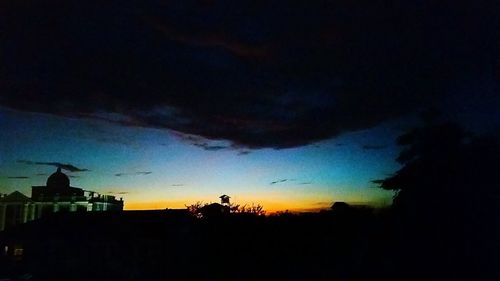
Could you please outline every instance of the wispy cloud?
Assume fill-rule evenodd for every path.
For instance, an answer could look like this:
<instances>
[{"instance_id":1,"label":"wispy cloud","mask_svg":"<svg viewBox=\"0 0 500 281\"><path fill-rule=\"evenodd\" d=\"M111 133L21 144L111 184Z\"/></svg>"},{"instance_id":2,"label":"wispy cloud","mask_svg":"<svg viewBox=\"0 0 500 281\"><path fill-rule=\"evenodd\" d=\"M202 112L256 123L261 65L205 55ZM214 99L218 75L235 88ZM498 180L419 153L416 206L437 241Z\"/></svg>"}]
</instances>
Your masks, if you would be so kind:
<instances>
[{"instance_id":1,"label":"wispy cloud","mask_svg":"<svg viewBox=\"0 0 500 281\"><path fill-rule=\"evenodd\" d=\"M123 195L128 194L131 192L125 191L109 191L105 193L110 194Z\"/></svg>"},{"instance_id":2,"label":"wispy cloud","mask_svg":"<svg viewBox=\"0 0 500 281\"><path fill-rule=\"evenodd\" d=\"M139 172L123 173L117 173L114 175L118 177L125 176L142 175L148 175L152 173L151 171L137 171Z\"/></svg>"},{"instance_id":3,"label":"wispy cloud","mask_svg":"<svg viewBox=\"0 0 500 281\"><path fill-rule=\"evenodd\" d=\"M318 202L314 203L314 205L318 206L322 206L329 207L332 205L332 202Z\"/></svg>"},{"instance_id":4,"label":"wispy cloud","mask_svg":"<svg viewBox=\"0 0 500 281\"><path fill-rule=\"evenodd\" d=\"M273 181L269 184L272 185L285 182L289 180L287 179L282 179L274 181Z\"/></svg>"},{"instance_id":5,"label":"wispy cloud","mask_svg":"<svg viewBox=\"0 0 500 281\"><path fill-rule=\"evenodd\" d=\"M12 179L29 179L29 177L25 176L7 176L7 178Z\"/></svg>"},{"instance_id":6,"label":"wispy cloud","mask_svg":"<svg viewBox=\"0 0 500 281\"><path fill-rule=\"evenodd\" d=\"M186 185L184 184L173 184L170 186L177 187L181 187Z\"/></svg>"},{"instance_id":7,"label":"wispy cloud","mask_svg":"<svg viewBox=\"0 0 500 281\"><path fill-rule=\"evenodd\" d=\"M313 182L307 181L303 181L299 182L298 183L298 179L292 178L283 178L285 179L281 179L270 182L269 184L272 185L278 184L286 182L297 182L296 184L303 185L311 184Z\"/></svg>"},{"instance_id":8,"label":"wispy cloud","mask_svg":"<svg viewBox=\"0 0 500 281\"><path fill-rule=\"evenodd\" d=\"M177 132L173 132L173 135L185 142L190 143L190 144L208 151L217 151L219 150L232 148L232 146L231 145L221 144L221 142L220 141L212 140L202 137L194 135L189 134L185 134Z\"/></svg>"},{"instance_id":9,"label":"wispy cloud","mask_svg":"<svg viewBox=\"0 0 500 281\"><path fill-rule=\"evenodd\" d=\"M70 172L82 172L91 171L88 169L84 168L80 168L68 163L52 162L42 162L27 160L17 160L17 163L20 163L28 165L41 165L52 166L63 169Z\"/></svg>"},{"instance_id":10,"label":"wispy cloud","mask_svg":"<svg viewBox=\"0 0 500 281\"><path fill-rule=\"evenodd\" d=\"M208 151L216 151L229 148L229 146L217 145L212 145L206 142L202 142L204 143L193 143L193 145L194 145Z\"/></svg>"}]
</instances>

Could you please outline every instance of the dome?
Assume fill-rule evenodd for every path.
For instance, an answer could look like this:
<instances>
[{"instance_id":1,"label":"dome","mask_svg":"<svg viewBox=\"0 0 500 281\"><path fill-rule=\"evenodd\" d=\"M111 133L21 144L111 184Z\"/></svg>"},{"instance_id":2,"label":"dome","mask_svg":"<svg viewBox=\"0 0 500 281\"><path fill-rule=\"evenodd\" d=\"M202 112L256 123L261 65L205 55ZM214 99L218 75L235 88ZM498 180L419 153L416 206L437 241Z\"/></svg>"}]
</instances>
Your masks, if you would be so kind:
<instances>
[{"instance_id":1,"label":"dome","mask_svg":"<svg viewBox=\"0 0 500 281\"><path fill-rule=\"evenodd\" d=\"M61 172L61 168L58 168L56 172L49 176L47 180L46 186L50 188L69 188L70 186L70 181L68 177L68 176Z\"/></svg>"}]
</instances>

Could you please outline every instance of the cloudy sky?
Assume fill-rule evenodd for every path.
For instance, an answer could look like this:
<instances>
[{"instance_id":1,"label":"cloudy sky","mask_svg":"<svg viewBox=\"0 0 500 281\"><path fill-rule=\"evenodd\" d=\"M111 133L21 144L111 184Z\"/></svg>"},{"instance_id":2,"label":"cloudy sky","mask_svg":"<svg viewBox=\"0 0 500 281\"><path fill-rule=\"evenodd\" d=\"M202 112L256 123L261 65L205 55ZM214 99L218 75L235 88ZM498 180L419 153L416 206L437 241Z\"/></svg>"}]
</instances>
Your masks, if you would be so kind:
<instances>
[{"instance_id":1,"label":"cloudy sky","mask_svg":"<svg viewBox=\"0 0 500 281\"><path fill-rule=\"evenodd\" d=\"M145 1L8 0L0 2L0 189L6 192L18 189L29 195L30 185L43 184L48 174L60 166L70 175L74 186L116 194L125 199L127 208L152 208L179 207L195 201L215 201L222 192L241 202L261 202L269 209L313 209L330 205L333 200L375 204L389 204L392 196L373 187L371 180L382 178L396 171L394 137L418 122L417 113L430 107L439 109L445 118L458 122L473 131L492 132L500 127L498 87L500 76L498 7L492 3L449 1L416 1L409 3L330 1Z\"/></svg>"}]
</instances>

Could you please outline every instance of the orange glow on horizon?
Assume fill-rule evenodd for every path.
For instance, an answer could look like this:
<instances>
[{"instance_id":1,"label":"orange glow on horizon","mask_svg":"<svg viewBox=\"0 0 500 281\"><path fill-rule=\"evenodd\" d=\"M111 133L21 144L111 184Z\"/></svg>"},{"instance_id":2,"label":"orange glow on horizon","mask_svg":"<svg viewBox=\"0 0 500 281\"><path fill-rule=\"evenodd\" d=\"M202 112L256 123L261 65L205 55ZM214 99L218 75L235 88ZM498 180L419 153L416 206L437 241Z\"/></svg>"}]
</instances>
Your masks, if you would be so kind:
<instances>
[{"instance_id":1,"label":"orange glow on horizon","mask_svg":"<svg viewBox=\"0 0 500 281\"><path fill-rule=\"evenodd\" d=\"M231 202L234 204L245 205L259 204L263 206L265 211L269 213L272 213L280 211L299 211L327 209L332 205L326 202L320 205L309 202L290 202L262 200L239 200ZM126 202L124 208L126 210L159 210L168 208L171 209L184 209L188 205L196 203L198 201L205 203L219 202L220 201L206 200L198 200L186 202L161 200L159 201Z\"/></svg>"},{"instance_id":2,"label":"orange glow on horizon","mask_svg":"<svg viewBox=\"0 0 500 281\"><path fill-rule=\"evenodd\" d=\"M322 202L302 201L303 202L295 201L285 201L263 200L239 200L232 203L242 205L260 204L263 206L265 211L269 214L275 213L280 211L301 212L317 212L325 209L329 209L336 200ZM187 205L193 204L199 201L205 203L211 203L219 201L207 200L198 200L186 202L184 201L175 201L162 200L158 201L141 201L126 202L124 208L126 210L151 210L174 209L185 209ZM347 201L347 203L355 205L362 204L377 206L381 205L376 202L364 202L357 200Z\"/></svg>"}]
</instances>

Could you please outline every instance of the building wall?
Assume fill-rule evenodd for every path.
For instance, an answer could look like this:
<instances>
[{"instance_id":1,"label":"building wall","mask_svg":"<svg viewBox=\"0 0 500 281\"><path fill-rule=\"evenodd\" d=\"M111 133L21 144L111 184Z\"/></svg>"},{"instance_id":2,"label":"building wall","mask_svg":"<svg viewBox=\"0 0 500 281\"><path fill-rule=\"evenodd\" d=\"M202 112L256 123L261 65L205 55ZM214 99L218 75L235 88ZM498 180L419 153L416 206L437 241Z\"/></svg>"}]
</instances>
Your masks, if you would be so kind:
<instances>
[{"instance_id":1,"label":"building wall","mask_svg":"<svg viewBox=\"0 0 500 281\"><path fill-rule=\"evenodd\" d=\"M35 206L30 203L22 203L10 202L6 203L0 203L0 231L13 226L20 224L25 223L35 218Z\"/></svg>"},{"instance_id":2,"label":"building wall","mask_svg":"<svg viewBox=\"0 0 500 281\"><path fill-rule=\"evenodd\" d=\"M0 202L0 231L2 231L13 226L31 221L58 212L76 212L99 211L119 211L123 210L123 204L119 204L107 202L92 202L84 201L72 202L68 201L64 202L32 202L28 203L10 202L6 203L4 202Z\"/></svg>"}]
</instances>

